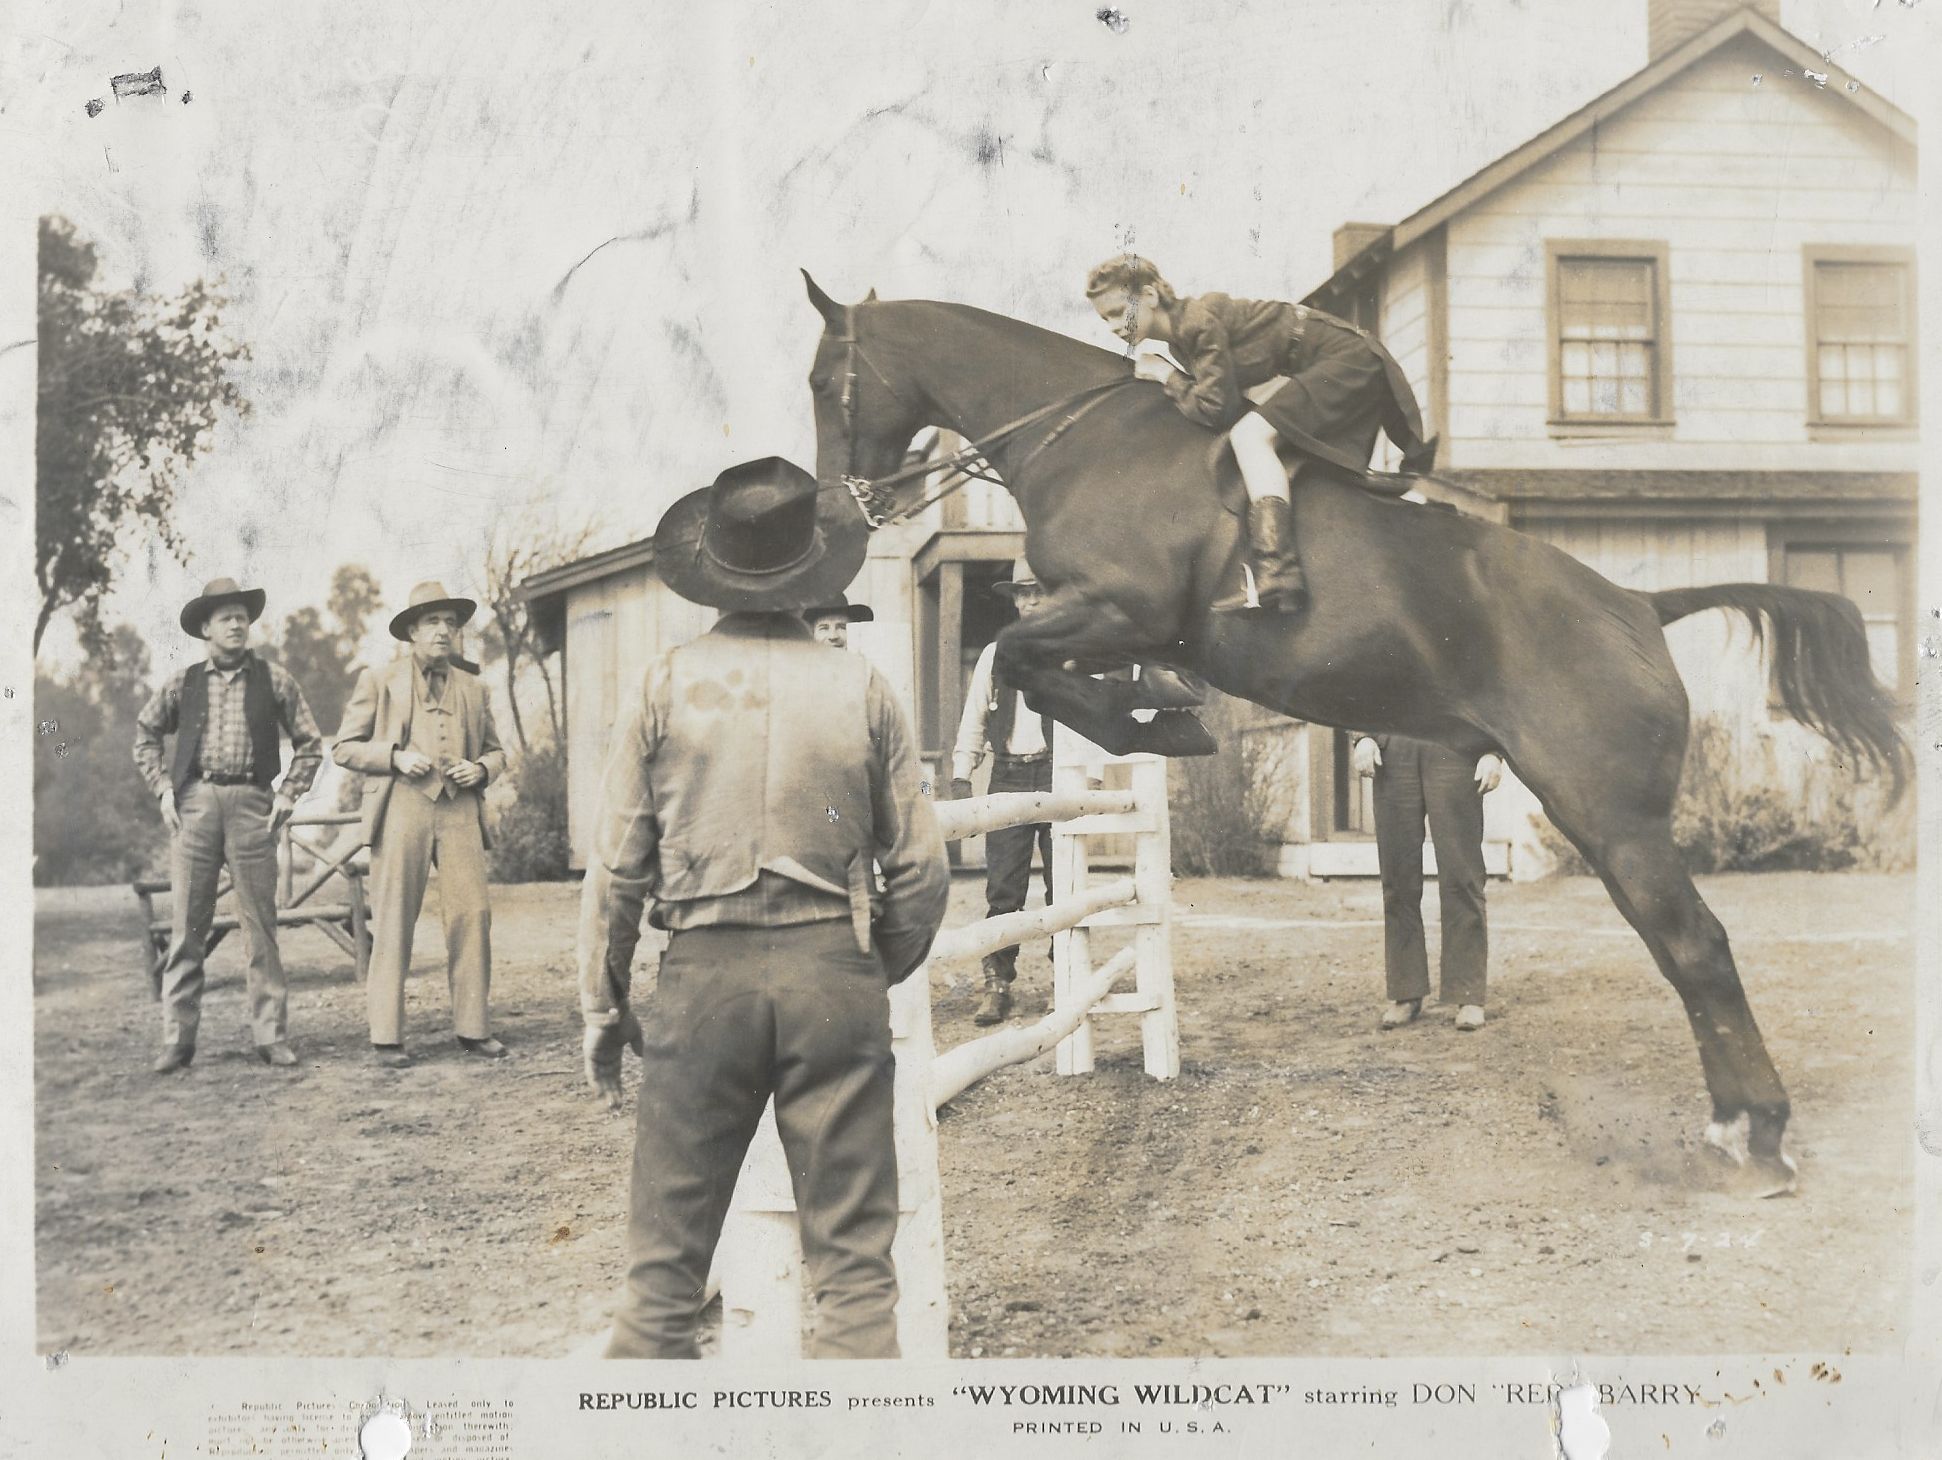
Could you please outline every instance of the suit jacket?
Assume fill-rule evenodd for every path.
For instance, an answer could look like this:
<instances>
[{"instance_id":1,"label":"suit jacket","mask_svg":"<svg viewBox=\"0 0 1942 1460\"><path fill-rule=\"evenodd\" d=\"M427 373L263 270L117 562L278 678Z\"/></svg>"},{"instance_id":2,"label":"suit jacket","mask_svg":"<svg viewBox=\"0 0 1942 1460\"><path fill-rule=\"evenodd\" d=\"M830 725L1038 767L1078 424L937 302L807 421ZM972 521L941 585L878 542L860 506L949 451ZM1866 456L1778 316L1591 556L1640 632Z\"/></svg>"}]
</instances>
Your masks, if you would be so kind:
<instances>
[{"instance_id":1,"label":"suit jacket","mask_svg":"<svg viewBox=\"0 0 1942 1460\"><path fill-rule=\"evenodd\" d=\"M339 765L363 774L362 829L366 842L375 847L394 786L399 779L392 767L391 754L408 743L415 700L414 660L408 653L383 667L362 672L344 714L332 754ZM505 772L506 755L498 739L484 688L477 677L453 665L448 671L445 695L455 709L462 757L481 763L487 771L487 785ZM486 844L490 846L481 787L472 793Z\"/></svg>"}]
</instances>

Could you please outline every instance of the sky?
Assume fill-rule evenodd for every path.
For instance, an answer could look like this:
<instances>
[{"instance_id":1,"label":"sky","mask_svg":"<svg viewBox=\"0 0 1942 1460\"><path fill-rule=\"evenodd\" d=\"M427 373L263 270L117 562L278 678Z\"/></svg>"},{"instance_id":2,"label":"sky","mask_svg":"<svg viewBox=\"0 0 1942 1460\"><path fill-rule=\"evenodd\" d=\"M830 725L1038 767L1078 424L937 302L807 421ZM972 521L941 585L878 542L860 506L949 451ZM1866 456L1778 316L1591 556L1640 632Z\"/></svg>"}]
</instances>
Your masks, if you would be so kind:
<instances>
[{"instance_id":1,"label":"sky","mask_svg":"<svg viewBox=\"0 0 1942 1460\"><path fill-rule=\"evenodd\" d=\"M136 625L165 669L195 651L174 616L205 579L226 574L267 587L272 618L322 600L339 563L367 564L396 604L424 577L473 590L485 533L537 514L593 523L597 548L647 535L665 504L735 461L775 452L814 464L806 370L820 326L795 271L806 266L833 295L960 299L1109 344L1081 294L1088 266L1128 246L1154 257L1182 290L1298 298L1329 273L1331 231L1346 219L1394 222L1646 64L1645 0L1367 0L1352 4L1126 1L1123 31L1098 22L1094 3L562 4L413 0L263 7L258 0L190 0L136 7L114 0L30 0L0 54L0 142L21 164L14 203L67 216L99 245L109 282L171 293L196 276L221 280L227 327L253 351L241 380L255 410L224 429L184 482L180 515L191 563L135 540L107 616ZM1801 0L1783 5L1783 23L1893 101L1912 107L1922 77L1907 0ZM168 95L115 101L110 76L160 65ZM72 635L53 631L42 660L71 661Z\"/></svg>"}]
</instances>

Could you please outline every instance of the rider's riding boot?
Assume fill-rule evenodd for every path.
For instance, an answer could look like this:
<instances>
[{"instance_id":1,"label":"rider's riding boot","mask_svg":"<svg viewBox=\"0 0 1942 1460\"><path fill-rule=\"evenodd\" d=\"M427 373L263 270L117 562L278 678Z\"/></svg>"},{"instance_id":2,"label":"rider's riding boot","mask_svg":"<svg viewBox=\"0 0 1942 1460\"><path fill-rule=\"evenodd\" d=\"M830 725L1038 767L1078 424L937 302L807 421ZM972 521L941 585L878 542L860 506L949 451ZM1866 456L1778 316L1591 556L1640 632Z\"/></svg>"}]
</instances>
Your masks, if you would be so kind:
<instances>
[{"instance_id":1,"label":"rider's riding boot","mask_svg":"<svg viewBox=\"0 0 1942 1460\"><path fill-rule=\"evenodd\" d=\"M1404 454L1401 464L1401 470L1403 475L1420 476L1432 474L1441 438L1433 435L1411 451Z\"/></svg>"},{"instance_id":2,"label":"rider's riding boot","mask_svg":"<svg viewBox=\"0 0 1942 1460\"><path fill-rule=\"evenodd\" d=\"M982 997L974 1013L974 1023L981 1026L1001 1023L1008 1016L1011 1006L1011 982L1016 970L1001 954L987 956L982 963L984 981Z\"/></svg>"},{"instance_id":3,"label":"rider's riding boot","mask_svg":"<svg viewBox=\"0 0 1942 1460\"><path fill-rule=\"evenodd\" d=\"M1305 581L1293 547L1290 502L1279 497L1264 497L1249 501L1248 512L1249 547L1260 606L1269 611L1292 611L1300 607L1306 596Z\"/></svg>"}]
</instances>

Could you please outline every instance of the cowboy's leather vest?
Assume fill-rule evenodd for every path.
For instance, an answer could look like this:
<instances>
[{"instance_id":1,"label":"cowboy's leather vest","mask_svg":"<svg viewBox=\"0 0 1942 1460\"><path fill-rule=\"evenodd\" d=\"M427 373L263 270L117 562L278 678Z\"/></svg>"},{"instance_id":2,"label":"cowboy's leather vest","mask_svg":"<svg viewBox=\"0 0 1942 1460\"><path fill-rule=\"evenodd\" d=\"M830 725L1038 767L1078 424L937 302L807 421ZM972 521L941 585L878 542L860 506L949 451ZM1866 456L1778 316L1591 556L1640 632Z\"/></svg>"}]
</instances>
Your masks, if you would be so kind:
<instances>
[{"instance_id":1,"label":"cowboy's leather vest","mask_svg":"<svg viewBox=\"0 0 1942 1460\"><path fill-rule=\"evenodd\" d=\"M245 655L245 714L251 745L251 781L267 790L280 771L279 713L267 664L253 653ZM199 748L207 717L209 663L194 666L184 675L179 703L177 731L170 779L178 794L200 771Z\"/></svg>"},{"instance_id":2,"label":"cowboy's leather vest","mask_svg":"<svg viewBox=\"0 0 1942 1460\"><path fill-rule=\"evenodd\" d=\"M863 905L866 918L874 833L869 768L873 761L866 698L870 668L861 656L836 652L810 639L724 633L720 629L670 651L668 710L649 775L660 829L658 898L669 903L727 895L750 887L764 869Z\"/></svg>"}]
</instances>

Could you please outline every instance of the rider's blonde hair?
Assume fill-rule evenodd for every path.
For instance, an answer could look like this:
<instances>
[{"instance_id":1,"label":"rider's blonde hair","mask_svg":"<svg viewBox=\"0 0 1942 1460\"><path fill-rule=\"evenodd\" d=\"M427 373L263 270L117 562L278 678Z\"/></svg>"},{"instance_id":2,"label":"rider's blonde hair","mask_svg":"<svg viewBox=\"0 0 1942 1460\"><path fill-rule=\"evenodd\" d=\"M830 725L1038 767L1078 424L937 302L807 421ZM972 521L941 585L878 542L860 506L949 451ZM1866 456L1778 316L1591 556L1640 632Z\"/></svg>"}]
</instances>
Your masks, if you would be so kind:
<instances>
[{"instance_id":1,"label":"rider's blonde hair","mask_svg":"<svg viewBox=\"0 0 1942 1460\"><path fill-rule=\"evenodd\" d=\"M1152 284L1161 307L1171 310L1179 301L1176 292L1149 259L1127 252L1094 267L1087 276L1086 295L1090 300L1118 288L1131 295Z\"/></svg>"}]
</instances>

